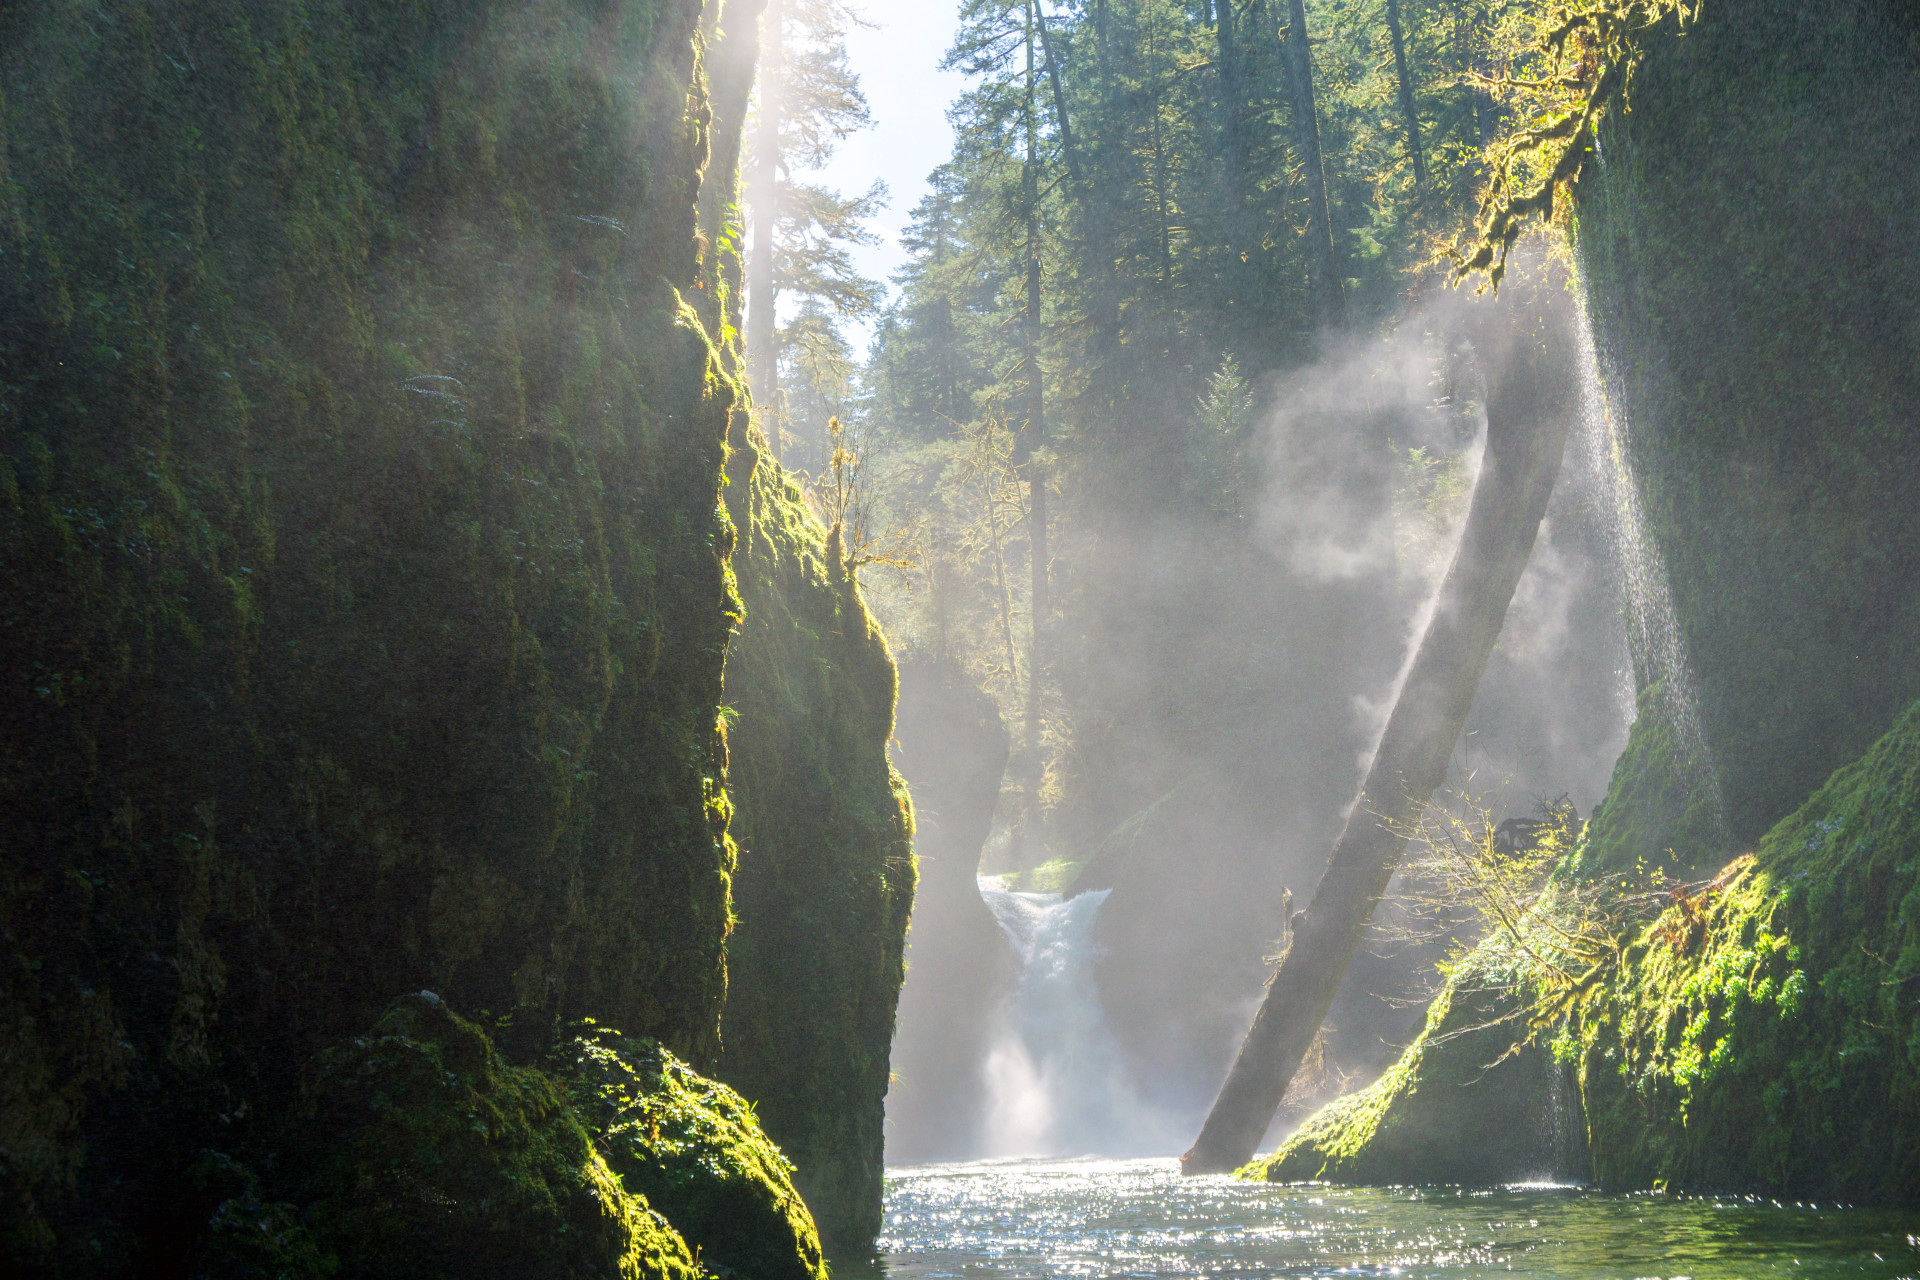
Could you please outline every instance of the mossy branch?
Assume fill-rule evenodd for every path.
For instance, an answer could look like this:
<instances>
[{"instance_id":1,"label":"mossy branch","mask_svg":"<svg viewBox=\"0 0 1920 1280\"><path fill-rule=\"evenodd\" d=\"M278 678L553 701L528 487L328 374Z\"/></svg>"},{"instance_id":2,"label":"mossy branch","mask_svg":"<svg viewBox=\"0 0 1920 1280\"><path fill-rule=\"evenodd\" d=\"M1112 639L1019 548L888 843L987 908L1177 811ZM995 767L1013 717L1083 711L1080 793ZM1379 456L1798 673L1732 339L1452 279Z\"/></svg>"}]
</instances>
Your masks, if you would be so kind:
<instances>
[{"instance_id":1,"label":"mossy branch","mask_svg":"<svg viewBox=\"0 0 1920 1280\"><path fill-rule=\"evenodd\" d=\"M1517 61L1540 72L1529 77L1472 75L1470 79L1487 91L1515 103L1518 115L1533 122L1494 141L1484 152L1488 176L1470 242L1451 254L1456 285L1477 273L1486 276L1480 290L1499 289L1510 250L1531 221L1552 222L1558 210L1557 193L1577 179L1591 153L1598 122L1616 102L1624 102L1632 77L1645 56L1644 33L1672 16L1684 31L1698 16L1700 0L1603 0L1550 6L1532 41L1517 52Z\"/></svg>"}]
</instances>

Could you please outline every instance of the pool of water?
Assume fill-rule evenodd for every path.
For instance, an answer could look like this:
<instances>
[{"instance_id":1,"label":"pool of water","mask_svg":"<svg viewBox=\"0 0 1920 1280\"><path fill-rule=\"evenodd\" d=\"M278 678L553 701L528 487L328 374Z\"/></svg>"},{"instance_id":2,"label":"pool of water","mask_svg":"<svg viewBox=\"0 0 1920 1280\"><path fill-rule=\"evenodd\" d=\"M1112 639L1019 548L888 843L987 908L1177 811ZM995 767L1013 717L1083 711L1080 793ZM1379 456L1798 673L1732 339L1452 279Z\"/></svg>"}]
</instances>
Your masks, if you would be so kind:
<instances>
[{"instance_id":1,"label":"pool of water","mask_svg":"<svg viewBox=\"0 0 1920 1280\"><path fill-rule=\"evenodd\" d=\"M1920 1277L1920 1213L1646 1194L1614 1196L1571 1187L1518 1185L1494 1190L1249 1184L1222 1177L1183 1179L1171 1159L982 1162L889 1170L879 1269L890 1279L940 1278L1374 1276L1470 1278L1519 1276L1745 1280L1755 1277Z\"/></svg>"}]
</instances>

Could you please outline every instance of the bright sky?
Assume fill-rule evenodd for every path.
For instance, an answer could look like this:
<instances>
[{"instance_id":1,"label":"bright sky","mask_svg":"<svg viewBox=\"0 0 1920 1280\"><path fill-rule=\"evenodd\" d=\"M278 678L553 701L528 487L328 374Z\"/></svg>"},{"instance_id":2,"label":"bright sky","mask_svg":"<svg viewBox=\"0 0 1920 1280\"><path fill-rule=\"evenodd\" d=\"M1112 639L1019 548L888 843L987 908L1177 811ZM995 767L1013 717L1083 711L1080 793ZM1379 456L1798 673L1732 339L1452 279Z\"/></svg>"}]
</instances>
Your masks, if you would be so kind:
<instances>
[{"instance_id":1,"label":"bright sky","mask_svg":"<svg viewBox=\"0 0 1920 1280\"><path fill-rule=\"evenodd\" d=\"M937 69L954 33L958 0L853 0L852 7L876 25L848 33L849 60L868 97L874 128L848 137L818 179L848 195L865 191L877 177L891 190L891 201L874 226L882 240L878 246L855 248L855 260L862 273L883 282L905 259L897 241L911 211L926 192L925 176L948 157L952 139L944 111L964 86L964 77ZM870 332L851 328L848 334L856 352L864 353Z\"/></svg>"}]
</instances>

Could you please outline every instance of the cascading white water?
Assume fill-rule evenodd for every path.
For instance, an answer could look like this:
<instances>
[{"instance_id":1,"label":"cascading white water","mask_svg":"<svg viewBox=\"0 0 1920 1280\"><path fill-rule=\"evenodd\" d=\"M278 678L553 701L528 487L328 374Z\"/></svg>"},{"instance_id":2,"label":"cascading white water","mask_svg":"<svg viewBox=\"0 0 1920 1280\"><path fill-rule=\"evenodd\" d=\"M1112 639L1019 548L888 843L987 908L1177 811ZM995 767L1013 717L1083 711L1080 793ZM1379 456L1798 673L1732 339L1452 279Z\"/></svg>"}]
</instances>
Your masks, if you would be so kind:
<instances>
[{"instance_id":1,"label":"cascading white water","mask_svg":"<svg viewBox=\"0 0 1920 1280\"><path fill-rule=\"evenodd\" d=\"M1091 930L1108 890L1094 891L1063 900L1060 894L1019 893L1003 888L998 878L981 878L981 894L998 921L1023 968L986 1062L988 1101L986 1139L988 1156L1133 1155L1166 1152L1176 1140L1164 1120L1142 1103L1129 1082L1117 1043L1106 1025L1092 967L1097 956Z\"/></svg>"},{"instance_id":2,"label":"cascading white water","mask_svg":"<svg viewBox=\"0 0 1920 1280\"><path fill-rule=\"evenodd\" d=\"M1718 776L1700 724L1696 685L1671 595L1665 562L1648 530L1632 469L1625 421L1616 408L1620 398L1610 395L1587 308L1582 298L1577 313L1581 398L1578 438L1588 482L1593 485L1624 610L1629 650L1642 684L1658 684L1662 712L1680 739L1691 793L1706 799L1721 828L1727 827ZM1630 684L1620 693L1629 722L1636 713L1635 689Z\"/></svg>"}]
</instances>

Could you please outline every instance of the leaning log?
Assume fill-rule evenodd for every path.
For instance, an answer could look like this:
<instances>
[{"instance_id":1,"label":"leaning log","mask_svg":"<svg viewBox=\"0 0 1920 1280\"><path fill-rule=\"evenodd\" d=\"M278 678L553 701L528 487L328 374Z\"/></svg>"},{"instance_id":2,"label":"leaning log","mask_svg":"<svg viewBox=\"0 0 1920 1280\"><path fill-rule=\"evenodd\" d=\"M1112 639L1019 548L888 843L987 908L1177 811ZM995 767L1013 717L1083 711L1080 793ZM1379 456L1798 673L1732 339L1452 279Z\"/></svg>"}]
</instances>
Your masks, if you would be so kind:
<instances>
[{"instance_id":1,"label":"leaning log","mask_svg":"<svg viewBox=\"0 0 1920 1280\"><path fill-rule=\"evenodd\" d=\"M1486 437L1480 472L1458 548L1359 794L1307 910L1295 919L1294 935L1198 1139L1180 1162L1187 1175L1230 1171L1250 1160L1336 995L1365 930L1402 857L1408 836L1445 774L1519 579L1530 556L1561 461L1575 402L1569 306L1561 289L1562 272L1541 270L1468 308L1472 340L1485 379Z\"/></svg>"}]
</instances>

